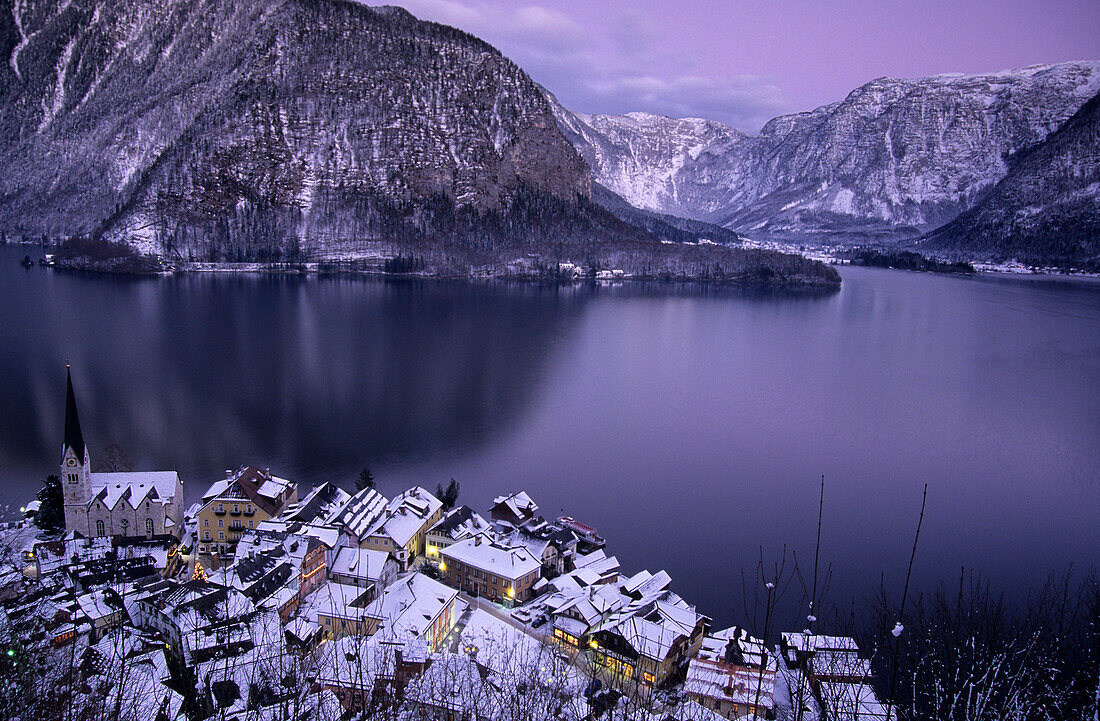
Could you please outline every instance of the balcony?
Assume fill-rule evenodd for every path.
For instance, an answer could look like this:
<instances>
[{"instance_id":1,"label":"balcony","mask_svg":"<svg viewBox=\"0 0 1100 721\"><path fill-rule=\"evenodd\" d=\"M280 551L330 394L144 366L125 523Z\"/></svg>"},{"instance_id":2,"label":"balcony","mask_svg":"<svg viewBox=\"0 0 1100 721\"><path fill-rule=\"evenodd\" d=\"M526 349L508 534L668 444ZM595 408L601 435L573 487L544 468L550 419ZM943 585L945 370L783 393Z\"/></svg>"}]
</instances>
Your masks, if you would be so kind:
<instances>
[{"instance_id":1,"label":"balcony","mask_svg":"<svg viewBox=\"0 0 1100 721\"><path fill-rule=\"evenodd\" d=\"M214 511L215 515L222 516L226 515L226 511L224 510L216 510Z\"/></svg>"}]
</instances>

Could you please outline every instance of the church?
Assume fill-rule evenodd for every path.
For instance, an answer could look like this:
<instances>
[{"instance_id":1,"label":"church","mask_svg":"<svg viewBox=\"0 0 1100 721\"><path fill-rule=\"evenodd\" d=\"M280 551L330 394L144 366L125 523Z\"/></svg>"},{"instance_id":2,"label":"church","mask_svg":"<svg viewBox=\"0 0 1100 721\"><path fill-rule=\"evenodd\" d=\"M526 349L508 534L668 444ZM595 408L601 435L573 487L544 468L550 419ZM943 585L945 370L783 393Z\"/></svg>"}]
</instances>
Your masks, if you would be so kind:
<instances>
[{"instance_id":1,"label":"church","mask_svg":"<svg viewBox=\"0 0 1100 721\"><path fill-rule=\"evenodd\" d=\"M183 523L182 503L183 499L182 483L176 471L128 472L92 472L90 456L81 431L71 374L67 369L67 395L61 469L66 530L87 537L120 536L126 537L181 536Z\"/></svg>"}]
</instances>

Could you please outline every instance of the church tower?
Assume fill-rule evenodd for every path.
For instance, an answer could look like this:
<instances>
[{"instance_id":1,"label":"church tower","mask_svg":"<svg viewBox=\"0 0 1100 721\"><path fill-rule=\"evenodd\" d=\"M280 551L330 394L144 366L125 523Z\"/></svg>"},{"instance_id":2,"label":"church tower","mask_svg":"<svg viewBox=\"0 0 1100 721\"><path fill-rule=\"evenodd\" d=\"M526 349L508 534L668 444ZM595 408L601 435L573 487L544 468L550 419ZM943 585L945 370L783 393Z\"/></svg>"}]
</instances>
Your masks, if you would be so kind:
<instances>
[{"instance_id":1,"label":"church tower","mask_svg":"<svg viewBox=\"0 0 1100 721\"><path fill-rule=\"evenodd\" d=\"M60 470L63 489L64 509L67 530L74 530L87 536L87 503L89 499L91 486L90 472L90 458L82 435L70 370L67 365L67 392L64 437Z\"/></svg>"}]
</instances>

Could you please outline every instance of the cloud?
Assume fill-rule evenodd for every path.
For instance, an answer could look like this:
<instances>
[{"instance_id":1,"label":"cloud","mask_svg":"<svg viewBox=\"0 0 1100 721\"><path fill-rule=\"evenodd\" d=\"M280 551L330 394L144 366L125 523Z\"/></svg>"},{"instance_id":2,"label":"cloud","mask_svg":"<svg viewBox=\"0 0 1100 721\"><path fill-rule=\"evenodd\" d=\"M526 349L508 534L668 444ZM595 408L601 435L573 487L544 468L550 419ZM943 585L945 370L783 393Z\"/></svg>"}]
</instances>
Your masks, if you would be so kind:
<instances>
[{"instance_id":1,"label":"cloud","mask_svg":"<svg viewBox=\"0 0 1100 721\"><path fill-rule=\"evenodd\" d=\"M459 27L493 44L552 92L570 109L586 113L620 114L636 110L679 117L701 117L716 120L753 133L768 119L793 109L781 89L766 78L748 74L706 78L690 71L693 61L691 53L662 42L661 28L649 15L637 9L620 13L606 28L588 27L563 11L534 4L495 3L490 0L390 0L421 18Z\"/></svg>"}]
</instances>

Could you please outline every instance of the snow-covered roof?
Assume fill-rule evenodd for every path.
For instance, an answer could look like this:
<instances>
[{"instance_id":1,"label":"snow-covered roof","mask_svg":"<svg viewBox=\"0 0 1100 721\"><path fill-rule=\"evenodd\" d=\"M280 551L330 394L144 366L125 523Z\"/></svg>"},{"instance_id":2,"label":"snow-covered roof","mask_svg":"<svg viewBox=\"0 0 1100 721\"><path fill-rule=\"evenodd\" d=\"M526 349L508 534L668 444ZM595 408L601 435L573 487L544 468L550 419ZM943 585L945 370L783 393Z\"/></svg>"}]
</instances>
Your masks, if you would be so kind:
<instances>
[{"instance_id":1,"label":"snow-covered roof","mask_svg":"<svg viewBox=\"0 0 1100 721\"><path fill-rule=\"evenodd\" d=\"M459 596L457 591L422 574L414 573L387 587L383 593L371 606L371 614L383 620L379 631L383 638L405 639L410 638L424 638L426 632L436 619Z\"/></svg>"},{"instance_id":2,"label":"snow-covered roof","mask_svg":"<svg viewBox=\"0 0 1100 721\"><path fill-rule=\"evenodd\" d=\"M223 500L227 501L240 500L251 501L269 516L275 517L284 511L294 494L294 485L288 480L272 475L269 470L261 470L252 466L243 466L235 472L227 472L227 477L214 482L203 495L201 504L205 505L215 500Z\"/></svg>"},{"instance_id":3,"label":"snow-covered roof","mask_svg":"<svg viewBox=\"0 0 1100 721\"><path fill-rule=\"evenodd\" d=\"M535 557L525 547L511 547L500 544L487 535L481 535L459 542L439 551L445 557L514 581L541 568L541 561Z\"/></svg>"},{"instance_id":4,"label":"snow-covered roof","mask_svg":"<svg viewBox=\"0 0 1100 721\"><path fill-rule=\"evenodd\" d=\"M389 558L389 554L382 551L344 547L339 549L335 558L329 570L330 575L336 574L365 579L371 581L381 580L385 564Z\"/></svg>"},{"instance_id":5,"label":"snow-covered roof","mask_svg":"<svg viewBox=\"0 0 1100 721\"><path fill-rule=\"evenodd\" d=\"M373 690L378 679L393 679L397 660L395 650L400 650L400 645L383 643L377 636L367 637L344 636L322 646L314 671L314 676L319 684L348 689Z\"/></svg>"},{"instance_id":6,"label":"snow-covered roof","mask_svg":"<svg viewBox=\"0 0 1100 721\"><path fill-rule=\"evenodd\" d=\"M314 621L320 616L326 616L357 621L362 621L369 618L377 620L381 618L361 599L370 592L357 586L329 581L307 599L308 607L299 614Z\"/></svg>"},{"instance_id":7,"label":"snow-covered roof","mask_svg":"<svg viewBox=\"0 0 1100 721\"><path fill-rule=\"evenodd\" d=\"M293 504L281 515L281 520L323 524L328 523L344 506L351 499L351 495L335 484L327 482L312 489L308 495L297 504Z\"/></svg>"},{"instance_id":8,"label":"snow-covered roof","mask_svg":"<svg viewBox=\"0 0 1100 721\"><path fill-rule=\"evenodd\" d=\"M366 535L371 536L383 535L391 539L399 548L407 545L424 527L427 522L442 506L442 502L428 491L420 487L414 487L394 498L387 506L385 515L378 519Z\"/></svg>"},{"instance_id":9,"label":"snow-covered roof","mask_svg":"<svg viewBox=\"0 0 1100 721\"><path fill-rule=\"evenodd\" d=\"M91 500L100 500L109 509L114 509L124 500L131 508L136 509L147 500L160 503L168 503L174 499L177 486L180 482L176 471L145 471L141 472L107 472L90 474Z\"/></svg>"},{"instance_id":10,"label":"snow-covered roof","mask_svg":"<svg viewBox=\"0 0 1100 721\"><path fill-rule=\"evenodd\" d=\"M812 659L810 669L815 676L822 679L865 679L871 677L871 666L869 660L860 657L854 653L819 650Z\"/></svg>"},{"instance_id":11,"label":"snow-covered roof","mask_svg":"<svg viewBox=\"0 0 1100 721\"><path fill-rule=\"evenodd\" d=\"M494 509L498 506L502 506L518 519L531 518L538 512L539 508L525 491L520 491L504 496L499 496L494 499Z\"/></svg>"},{"instance_id":12,"label":"snow-covered roof","mask_svg":"<svg viewBox=\"0 0 1100 721\"><path fill-rule=\"evenodd\" d=\"M387 510L388 503L387 499L375 490L370 488L365 488L347 500L343 506L332 518L332 523L345 527L360 540L368 536L370 531L384 516Z\"/></svg>"},{"instance_id":13,"label":"snow-covered roof","mask_svg":"<svg viewBox=\"0 0 1100 721\"><path fill-rule=\"evenodd\" d=\"M340 532L338 528L331 526L311 524L303 524L296 521L290 522L283 520L270 520L262 522L256 526L256 530L282 533L303 539L314 538L329 549L336 548L339 542Z\"/></svg>"},{"instance_id":14,"label":"snow-covered roof","mask_svg":"<svg viewBox=\"0 0 1100 721\"><path fill-rule=\"evenodd\" d=\"M745 629L733 626L722 630L712 631L705 636L700 647L697 657L705 660L734 662L757 667L764 665L773 671L776 667L776 659L767 651L762 640L751 636Z\"/></svg>"},{"instance_id":15,"label":"snow-covered roof","mask_svg":"<svg viewBox=\"0 0 1100 721\"><path fill-rule=\"evenodd\" d=\"M785 632L780 635L785 646L801 651L817 651L826 650L858 653L859 649L855 640L849 637L841 637L810 634L802 632Z\"/></svg>"},{"instance_id":16,"label":"snow-covered roof","mask_svg":"<svg viewBox=\"0 0 1100 721\"><path fill-rule=\"evenodd\" d=\"M122 610L108 599L104 590L98 590L91 592L77 596L76 600L82 613L89 619L93 621L111 616L118 613Z\"/></svg>"},{"instance_id":17,"label":"snow-covered roof","mask_svg":"<svg viewBox=\"0 0 1100 721\"><path fill-rule=\"evenodd\" d=\"M775 676L773 671L762 672L758 669L718 663L693 658L688 667L684 690L687 693L713 699L725 700L744 705L758 705L769 709L774 706L773 696Z\"/></svg>"},{"instance_id":18,"label":"snow-covered roof","mask_svg":"<svg viewBox=\"0 0 1100 721\"><path fill-rule=\"evenodd\" d=\"M575 566L578 570L582 568L592 570L600 574L601 578L618 575L620 568L620 564L615 556L608 557L602 548L591 553L584 555L578 555L575 560Z\"/></svg>"},{"instance_id":19,"label":"snow-covered roof","mask_svg":"<svg viewBox=\"0 0 1100 721\"><path fill-rule=\"evenodd\" d=\"M477 534L491 531L491 525L481 516L468 506L463 505L452 509L434 525L429 529L428 533L439 536L449 538L454 542Z\"/></svg>"},{"instance_id":20,"label":"snow-covered roof","mask_svg":"<svg viewBox=\"0 0 1100 721\"><path fill-rule=\"evenodd\" d=\"M489 668L495 673L502 674L529 671L552 654L552 648L483 610L477 609L472 612L461 634L460 648L482 665Z\"/></svg>"},{"instance_id":21,"label":"snow-covered roof","mask_svg":"<svg viewBox=\"0 0 1100 721\"><path fill-rule=\"evenodd\" d=\"M414 704L466 715L470 718L487 719L502 718L501 700L495 689L483 678L475 662L464 654L444 653L407 685L404 698Z\"/></svg>"},{"instance_id":22,"label":"snow-covered roof","mask_svg":"<svg viewBox=\"0 0 1100 721\"><path fill-rule=\"evenodd\" d=\"M820 697L823 703L830 711L830 717L854 721L886 721L888 714L869 683L855 683L821 682L819 689ZM889 717L894 718L896 714L892 712Z\"/></svg>"}]
</instances>

